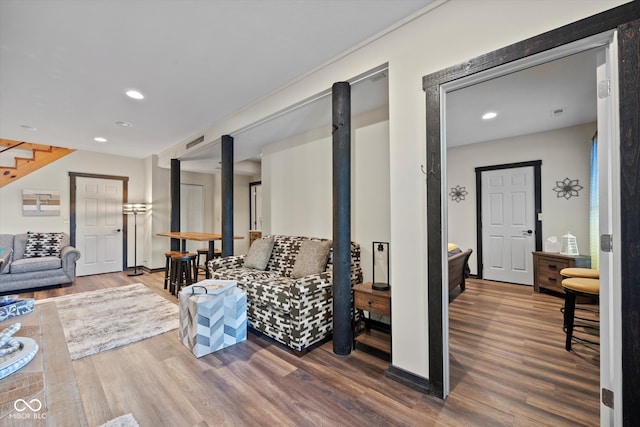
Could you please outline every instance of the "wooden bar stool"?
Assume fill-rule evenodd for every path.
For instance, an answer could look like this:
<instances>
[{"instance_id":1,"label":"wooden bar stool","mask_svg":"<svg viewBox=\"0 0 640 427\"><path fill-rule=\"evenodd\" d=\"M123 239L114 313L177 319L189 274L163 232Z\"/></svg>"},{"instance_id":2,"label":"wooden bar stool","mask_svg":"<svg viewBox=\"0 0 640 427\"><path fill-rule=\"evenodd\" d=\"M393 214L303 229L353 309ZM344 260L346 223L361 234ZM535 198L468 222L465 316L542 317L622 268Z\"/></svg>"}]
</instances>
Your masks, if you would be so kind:
<instances>
[{"instance_id":1,"label":"wooden bar stool","mask_svg":"<svg viewBox=\"0 0 640 427\"><path fill-rule=\"evenodd\" d=\"M197 277L197 264L196 266L197 253L176 252L171 257L171 273L170 292L174 295L178 294L182 286L188 286L194 283L194 278Z\"/></svg>"},{"instance_id":2,"label":"wooden bar stool","mask_svg":"<svg viewBox=\"0 0 640 427\"><path fill-rule=\"evenodd\" d=\"M174 254L179 254L182 252L176 251L167 251L169 252L165 252L165 256L166 260L165 264L164 285L164 289L168 289L169 286L172 281L171 270L171 259Z\"/></svg>"},{"instance_id":3,"label":"wooden bar stool","mask_svg":"<svg viewBox=\"0 0 640 427\"><path fill-rule=\"evenodd\" d=\"M595 342L573 336L575 319L576 299L580 296L595 299L599 299L599 279L579 277L570 277L562 280L562 285L565 292L564 321L564 327L566 335L565 348L568 352L571 350L571 344L573 338L586 342L597 344ZM590 323L582 326L592 329L598 329L599 320L582 318L580 319Z\"/></svg>"},{"instance_id":4,"label":"wooden bar stool","mask_svg":"<svg viewBox=\"0 0 640 427\"><path fill-rule=\"evenodd\" d=\"M196 274L196 281L198 281L198 276L200 268L204 271L206 279L210 277L209 276L207 265L207 262L210 260L209 255L209 248L202 248L197 250L197 264L198 270ZM214 253L213 258L217 258L221 256L221 252L218 248L214 249ZM201 255L205 257L205 262L201 265L200 259Z\"/></svg>"}]
</instances>

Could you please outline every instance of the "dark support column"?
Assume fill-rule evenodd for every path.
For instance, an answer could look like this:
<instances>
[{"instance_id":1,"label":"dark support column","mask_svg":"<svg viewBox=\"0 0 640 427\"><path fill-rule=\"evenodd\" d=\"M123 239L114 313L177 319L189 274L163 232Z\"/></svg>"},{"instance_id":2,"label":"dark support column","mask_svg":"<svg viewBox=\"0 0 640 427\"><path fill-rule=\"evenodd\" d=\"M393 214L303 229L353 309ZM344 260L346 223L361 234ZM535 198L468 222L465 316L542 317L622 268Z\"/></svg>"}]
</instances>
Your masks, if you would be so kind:
<instances>
[{"instance_id":1,"label":"dark support column","mask_svg":"<svg viewBox=\"0 0 640 427\"><path fill-rule=\"evenodd\" d=\"M171 226L170 231L175 232L180 232L180 159L171 159L171 177L170 181L171 203ZM171 251L180 251L180 239L171 239Z\"/></svg>"},{"instance_id":2,"label":"dark support column","mask_svg":"<svg viewBox=\"0 0 640 427\"><path fill-rule=\"evenodd\" d=\"M351 222L351 175L350 171L351 153L350 149L351 141L351 110L350 85L344 81L333 84L332 91L333 143L332 151L333 155L333 277L334 285L333 350L335 354L342 355L350 354L353 342L353 334L351 316L351 284L350 280Z\"/></svg>"},{"instance_id":3,"label":"dark support column","mask_svg":"<svg viewBox=\"0 0 640 427\"><path fill-rule=\"evenodd\" d=\"M234 195L233 191L234 185L234 172L233 168L234 158L233 138L229 135L223 135L221 139L221 176L222 186L221 190L222 208L221 218L222 226L222 256L232 256L234 252L234 221L233 223L234 208L233 204L234 200Z\"/></svg>"},{"instance_id":4,"label":"dark support column","mask_svg":"<svg viewBox=\"0 0 640 427\"><path fill-rule=\"evenodd\" d=\"M638 351L638 345L640 341L640 330L638 320L640 316L640 251L640 222L637 217L640 207L640 198L637 193L640 186L640 157L638 153L640 130L640 120L638 94L640 90L640 19L618 26L619 88L620 134L620 204L621 216L620 253L613 256L619 256L621 261L621 280L619 285L621 290L621 311L622 390L623 426L640 426L640 390L638 386L640 379L640 355ZM634 17L639 17L637 12Z\"/></svg>"}]
</instances>

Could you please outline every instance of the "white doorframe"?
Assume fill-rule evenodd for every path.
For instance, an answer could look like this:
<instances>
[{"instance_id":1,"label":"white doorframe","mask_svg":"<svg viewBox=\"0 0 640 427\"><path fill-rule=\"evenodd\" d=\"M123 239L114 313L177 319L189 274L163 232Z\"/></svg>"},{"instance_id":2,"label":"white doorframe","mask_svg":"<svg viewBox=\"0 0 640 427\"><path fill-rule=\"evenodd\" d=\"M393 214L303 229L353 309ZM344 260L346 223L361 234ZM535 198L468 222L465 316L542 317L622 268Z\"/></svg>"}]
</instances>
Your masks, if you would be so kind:
<instances>
[{"instance_id":1,"label":"white doorframe","mask_svg":"<svg viewBox=\"0 0 640 427\"><path fill-rule=\"evenodd\" d=\"M618 58L617 33L614 32L609 43L598 55L598 69L597 80L598 84L608 81L609 95L599 93L598 106L598 161L599 183L599 235L613 235L613 247L611 252L600 249L600 305L601 309L600 324L600 378L601 392L600 409L602 426L613 426L622 425L622 365L615 362L621 360L622 349L621 290L621 263L620 256L621 250L620 237L621 233L620 214L620 175L615 172L620 170L620 152L618 82ZM602 393L604 389L612 391L614 396L613 409L603 404ZM602 307L607 307L607 311L603 312Z\"/></svg>"},{"instance_id":2,"label":"white doorframe","mask_svg":"<svg viewBox=\"0 0 640 427\"><path fill-rule=\"evenodd\" d=\"M614 33L612 30L571 43L497 67L453 81L440 85L440 146L441 182L441 194L447 194L446 127L446 99L447 93L456 90L554 60L594 48L609 46ZM442 196L440 209L442 221L442 290L442 317L443 333L442 337L443 345L443 397L447 397L450 392L449 315L448 299L447 234L448 225L447 210L447 199ZM621 360L621 348L608 349L608 343L602 342L601 347L601 365L613 363ZM601 304L601 318L610 316L614 306ZM621 402L613 410L617 416L622 416ZM621 391L615 395L621 396Z\"/></svg>"}]
</instances>

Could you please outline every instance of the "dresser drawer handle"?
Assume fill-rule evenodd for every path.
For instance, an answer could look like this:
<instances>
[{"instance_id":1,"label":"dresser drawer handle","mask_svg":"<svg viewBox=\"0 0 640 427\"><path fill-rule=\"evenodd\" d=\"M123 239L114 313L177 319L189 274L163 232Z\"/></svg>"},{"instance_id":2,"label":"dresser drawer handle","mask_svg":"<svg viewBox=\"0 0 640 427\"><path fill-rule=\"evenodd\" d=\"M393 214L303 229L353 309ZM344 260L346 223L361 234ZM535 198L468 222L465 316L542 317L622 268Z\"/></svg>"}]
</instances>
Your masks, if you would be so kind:
<instances>
[{"instance_id":1,"label":"dresser drawer handle","mask_svg":"<svg viewBox=\"0 0 640 427\"><path fill-rule=\"evenodd\" d=\"M555 282L557 279L554 277L549 277L548 280L552 282Z\"/></svg>"},{"instance_id":2,"label":"dresser drawer handle","mask_svg":"<svg viewBox=\"0 0 640 427\"><path fill-rule=\"evenodd\" d=\"M374 303L372 301L368 301L368 305L372 305Z\"/></svg>"},{"instance_id":3,"label":"dresser drawer handle","mask_svg":"<svg viewBox=\"0 0 640 427\"><path fill-rule=\"evenodd\" d=\"M548 267L551 269L556 269L557 267L557 266L553 264L549 264Z\"/></svg>"}]
</instances>

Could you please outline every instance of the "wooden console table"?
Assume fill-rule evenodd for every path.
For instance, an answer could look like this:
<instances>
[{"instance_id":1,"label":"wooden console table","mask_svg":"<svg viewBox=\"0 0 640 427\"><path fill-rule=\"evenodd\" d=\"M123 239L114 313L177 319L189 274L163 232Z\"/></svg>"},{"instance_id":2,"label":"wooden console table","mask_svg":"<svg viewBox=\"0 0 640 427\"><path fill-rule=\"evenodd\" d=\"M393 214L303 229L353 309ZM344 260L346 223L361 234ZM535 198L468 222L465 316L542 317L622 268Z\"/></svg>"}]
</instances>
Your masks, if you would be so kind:
<instances>
[{"instance_id":1,"label":"wooden console table","mask_svg":"<svg viewBox=\"0 0 640 427\"><path fill-rule=\"evenodd\" d=\"M34 339L39 347L38 353L27 365L0 381L0 425L51 426L88 426L64 334L55 303L36 304L33 312L0 322L0 331L15 323L21 323L21 328L15 335ZM31 408L25 406L24 402L28 403Z\"/></svg>"},{"instance_id":2,"label":"wooden console table","mask_svg":"<svg viewBox=\"0 0 640 427\"><path fill-rule=\"evenodd\" d=\"M534 291L539 293L541 289L548 290L563 294L564 292L562 285L562 277L559 272L565 268L571 268L575 267L586 268L590 268L591 264L591 260L590 256L580 255L566 255L555 253L537 251L533 253L534 281Z\"/></svg>"},{"instance_id":3,"label":"wooden console table","mask_svg":"<svg viewBox=\"0 0 640 427\"><path fill-rule=\"evenodd\" d=\"M373 290L370 282L353 285L354 299L354 311L359 310L361 322L364 322L364 330L359 322L354 325L354 347L358 343L374 348L390 355L391 353L391 341L390 324L388 329L372 327L372 323L369 317L365 317L363 311L376 314L391 317L391 290L381 291Z\"/></svg>"}]
</instances>

